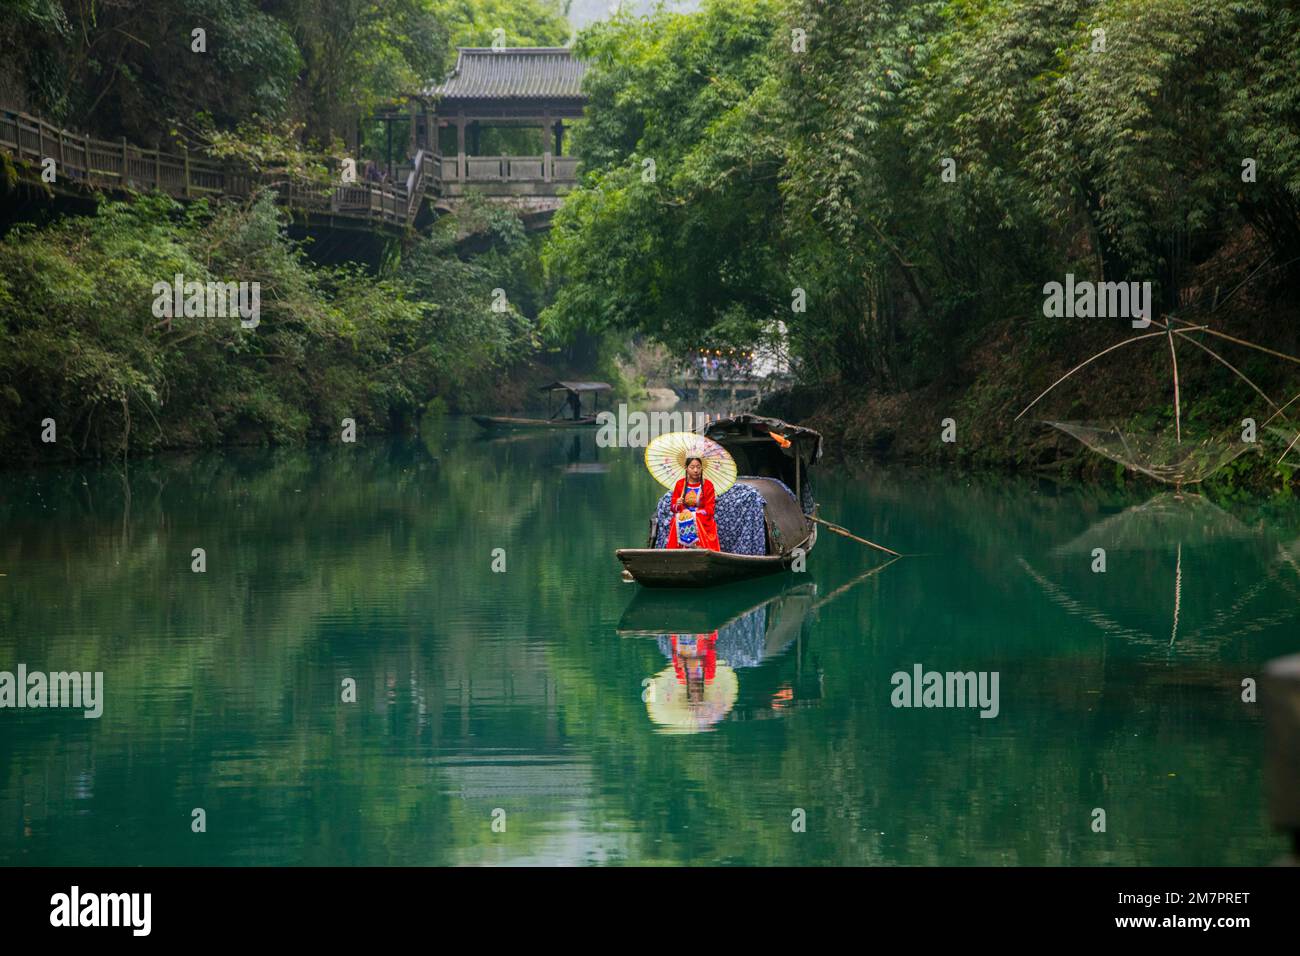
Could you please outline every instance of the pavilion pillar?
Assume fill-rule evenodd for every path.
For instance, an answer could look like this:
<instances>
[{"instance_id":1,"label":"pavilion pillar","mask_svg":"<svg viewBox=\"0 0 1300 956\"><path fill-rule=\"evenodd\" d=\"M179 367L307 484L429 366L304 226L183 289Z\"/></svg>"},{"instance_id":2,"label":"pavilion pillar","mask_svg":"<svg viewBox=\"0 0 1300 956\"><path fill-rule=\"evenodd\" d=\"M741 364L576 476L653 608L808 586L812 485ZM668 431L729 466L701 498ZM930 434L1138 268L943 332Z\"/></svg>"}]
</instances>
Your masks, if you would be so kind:
<instances>
[{"instance_id":1,"label":"pavilion pillar","mask_svg":"<svg viewBox=\"0 0 1300 956\"><path fill-rule=\"evenodd\" d=\"M563 146L564 128L562 119L558 119L555 124L554 136L555 142L555 149L554 151L557 156L564 156Z\"/></svg>"},{"instance_id":2,"label":"pavilion pillar","mask_svg":"<svg viewBox=\"0 0 1300 956\"><path fill-rule=\"evenodd\" d=\"M551 182L553 158L552 147L552 120L548 106L543 113L544 144L543 165L542 164L543 181L547 183Z\"/></svg>"},{"instance_id":3,"label":"pavilion pillar","mask_svg":"<svg viewBox=\"0 0 1300 956\"><path fill-rule=\"evenodd\" d=\"M418 104L413 97L410 104L410 127L408 141L408 157L414 157L418 148L418 119L419 115Z\"/></svg>"},{"instance_id":4,"label":"pavilion pillar","mask_svg":"<svg viewBox=\"0 0 1300 956\"><path fill-rule=\"evenodd\" d=\"M466 178L465 118L463 112L458 112L456 117L457 137L457 180L463 183Z\"/></svg>"}]
</instances>

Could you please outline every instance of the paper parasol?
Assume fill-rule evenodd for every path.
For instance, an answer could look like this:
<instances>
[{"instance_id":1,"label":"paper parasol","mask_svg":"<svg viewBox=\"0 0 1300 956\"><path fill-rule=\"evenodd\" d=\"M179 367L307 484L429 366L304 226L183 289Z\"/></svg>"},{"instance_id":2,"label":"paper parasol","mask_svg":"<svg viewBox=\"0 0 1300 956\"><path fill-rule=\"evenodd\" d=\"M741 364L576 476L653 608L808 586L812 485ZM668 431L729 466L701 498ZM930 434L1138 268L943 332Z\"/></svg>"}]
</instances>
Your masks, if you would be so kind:
<instances>
[{"instance_id":1,"label":"paper parasol","mask_svg":"<svg viewBox=\"0 0 1300 956\"><path fill-rule=\"evenodd\" d=\"M715 441L691 432L672 432L657 436L646 446L645 463L652 476L670 491L685 474L686 461L690 457L700 457L703 467L703 477L711 482L716 494L720 495L734 484L737 474L737 467L731 455Z\"/></svg>"},{"instance_id":2,"label":"paper parasol","mask_svg":"<svg viewBox=\"0 0 1300 956\"><path fill-rule=\"evenodd\" d=\"M715 676L704 685L701 700L690 701L687 686L678 682L674 667L670 665L651 679L650 692L646 697L647 714L660 733L695 733L709 730L725 718L734 707L738 697L738 678L734 670L726 664L720 662L716 665Z\"/></svg>"}]
</instances>

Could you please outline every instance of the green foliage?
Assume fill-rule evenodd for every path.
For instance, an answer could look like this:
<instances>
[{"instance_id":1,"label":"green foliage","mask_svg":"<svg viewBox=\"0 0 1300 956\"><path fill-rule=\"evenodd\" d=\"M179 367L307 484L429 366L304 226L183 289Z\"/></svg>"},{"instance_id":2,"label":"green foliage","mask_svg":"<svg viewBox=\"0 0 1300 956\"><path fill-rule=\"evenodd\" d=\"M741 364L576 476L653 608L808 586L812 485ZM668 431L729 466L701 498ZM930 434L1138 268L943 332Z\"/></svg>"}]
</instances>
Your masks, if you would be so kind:
<instances>
[{"instance_id":1,"label":"green foliage","mask_svg":"<svg viewBox=\"0 0 1300 956\"><path fill-rule=\"evenodd\" d=\"M214 128L210 117L203 113L198 119L194 132L195 137L203 144L205 152L214 159L232 162L255 173L265 185L273 186L285 183L326 185L335 182L338 174L333 172L319 148L305 148L302 143L303 124L284 121L276 123L263 118L241 123L233 131ZM332 157L336 163L343 158L341 151L335 151Z\"/></svg>"},{"instance_id":2,"label":"green foliage","mask_svg":"<svg viewBox=\"0 0 1300 956\"><path fill-rule=\"evenodd\" d=\"M429 0L287 0L279 7L279 15L291 31L303 59L303 69L298 90L297 112L306 120L309 135L324 144L348 131L349 125L383 103L404 96L441 71L447 63L449 35L446 24L436 14Z\"/></svg>"},{"instance_id":3,"label":"green foliage","mask_svg":"<svg viewBox=\"0 0 1300 956\"><path fill-rule=\"evenodd\" d=\"M498 206L472 202L456 217L442 220L431 237L420 241L404 260L402 273L413 296L432 303L426 322L429 340L437 350L436 375L442 391L457 389L486 368L493 368L526 357L536 345L532 322L527 316L536 312L536 278L532 273L536 256L517 216ZM456 249L457 237L466 233L485 235L488 248L471 257L461 258Z\"/></svg>"},{"instance_id":4,"label":"green foliage","mask_svg":"<svg viewBox=\"0 0 1300 956\"><path fill-rule=\"evenodd\" d=\"M433 0L432 9L439 22L444 23L454 46L491 46L494 39L493 29L502 29L506 46L561 46L567 44L571 31L565 17L568 4L552 0Z\"/></svg>"},{"instance_id":5,"label":"green foliage","mask_svg":"<svg viewBox=\"0 0 1300 956\"><path fill-rule=\"evenodd\" d=\"M27 21L0 27L0 61L13 62L28 82L32 110L71 126L148 145L163 140L169 121L187 120L199 111L210 111L221 125L232 125L252 114L284 116L303 61L286 24L250 0L147 0L135 3L92 4L83 0L26 0ZM192 30L206 30L206 53L192 50Z\"/></svg>"},{"instance_id":6,"label":"green foliage","mask_svg":"<svg viewBox=\"0 0 1300 956\"><path fill-rule=\"evenodd\" d=\"M577 136L576 150L583 156L586 179L557 215L544 257L555 300L543 313L543 326L561 334L635 326L683 349L717 339L722 327L743 335L770 318L789 292L775 251L779 238L776 140L765 119L773 105L774 85L767 77L778 5L770 0L745 0L735 3L708 2L697 17L659 11L647 19L621 14L595 26L580 38L577 54L591 61L589 120Z\"/></svg>"},{"instance_id":7,"label":"green foliage","mask_svg":"<svg viewBox=\"0 0 1300 956\"><path fill-rule=\"evenodd\" d=\"M490 310L492 288L503 280L519 299L526 299L528 246L517 220L497 217L498 247L471 263L456 258L446 236L419 245L400 274L370 276L355 268L314 268L284 235L282 218L268 193L246 208L197 204L185 209L162 197L104 205L94 217L63 219L44 229L17 227L0 245L0 448L19 458L40 448L41 420L54 417L65 454L113 454L219 443L282 443L338 434L342 418L385 431L411 421L434 393L507 358L530 337L530 324L515 311L499 314ZM153 285L180 273L186 280L261 283L261 317L256 329L243 329L237 318L156 318Z\"/></svg>"},{"instance_id":8,"label":"green foliage","mask_svg":"<svg viewBox=\"0 0 1300 956\"><path fill-rule=\"evenodd\" d=\"M576 48L590 60L588 121L579 141L588 178L559 217L545 256L556 297L544 320L560 329L625 327L650 333L680 351L694 342L739 339L772 317L786 322L805 377L909 388L952 375L988 329L1016 314L1039 344L1060 344L1060 330L1041 319L1042 285L1066 272L1099 280L1152 281L1162 311L1184 303L1194 288L1193 272L1244 227L1255 226L1280 266L1300 256L1299 80L1293 68L1300 49L1300 4L1185 0L739 0L708 3L695 15L620 16L586 30ZM646 184L640 175L645 159L655 159L659 181ZM1258 163L1258 182L1242 183L1242 159ZM807 313L791 311L792 289L807 292Z\"/></svg>"},{"instance_id":9,"label":"green foliage","mask_svg":"<svg viewBox=\"0 0 1300 956\"><path fill-rule=\"evenodd\" d=\"M32 109L54 120L110 138L121 136L145 145L166 141L172 128L187 128L205 113L214 129L227 131L264 122L296 124L309 140L328 147L378 107L402 99L444 72L452 61L454 45L489 45L500 28L509 46L562 45L571 36L563 6L551 0L273 0L135 0L129 3L101 3L88 0L21 0L0 25L0 59L14 82L27 85ZM193 50L192 30L206 31L206 52Z\"/></svg>"}]
</instances>

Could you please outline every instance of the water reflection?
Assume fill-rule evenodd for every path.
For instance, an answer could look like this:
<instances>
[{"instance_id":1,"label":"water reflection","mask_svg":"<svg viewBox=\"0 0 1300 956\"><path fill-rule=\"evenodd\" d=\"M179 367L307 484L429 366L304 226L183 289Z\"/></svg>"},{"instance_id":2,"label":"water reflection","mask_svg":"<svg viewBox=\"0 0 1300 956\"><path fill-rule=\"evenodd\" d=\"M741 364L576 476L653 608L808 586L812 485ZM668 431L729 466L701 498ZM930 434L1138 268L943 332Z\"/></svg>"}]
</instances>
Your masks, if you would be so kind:
<instances>
[{"instance_id":1,"label":"water reflection","mask_svg":"<svg viewBox=\"0 0 1300 956\"><path fill-rule=\"evenodd\" d=\"M1022 567L1052 601L1072 615L1084 619L1106 634L1146 642L1159 642L1172 647L1181 639L1192 641L1223 635L1226 625L1236 629L1269 627L1291 616L1289 610L1249 614L1250 608L1269 587L1278 584L1292 592L1295 586L1279 579L1276 566L1265 560L1270 534L1265 526L1250 527L1200 494L1166 492L1098 521L1066 543L1053 549L1047 558L1055 564L1054 573L1042 573L1023 556L1019 560ZM1195 552L1232 553L1264 568L1234 595L1208 603L1196 600L1216 590L1213 578L1196 578ZM1149 622L1138 625L1124 622L1133 606L1131 590L1134 580L1157 580L1163 576L1168 583L1165 596L1146 600L1140 610L1147 617L1152 603L1167 608L1167 627L1157 631ZM1191 600L1207 613L1190 628L1186 626L1186 606ZM1166 578L1152 563L1171 563Z\"/></svg>"},{"instance_id":2,"label":"water reflection","mask_svg":"<svg viewBox=\"0 0 1300 956\"><path fill-rule=\"evenodd\" d=\"M670 635L672 664L651 678L643 695L649 716L662 733L694 733L711 729L733 709L739 693L738 678L734 669L724 662L716 662L716 632L709 635Z\"/></svg>"},{"instance_id":3,"label":"water reflection","mask_svg":"<svg viewBox=\"0 0 1300 956\"><path fill-rule=\"evenodd\" d=\"M1059 553L1060 546L1143 499L1124 486L1068 488L996 477L965 480L892 470L824 475L818 498L834 521L914 555L877 570L862 546L830 536L807 571L675 597L620 583L613 551L645 527L645 503L659 493L636 449L578 448L610 471L571 477L572 433L501 442L480 440L476 424L449 419L425 430L422 440L162 457L116 466L0 475L0 662L106 672L103 719L51 711L0 712L0 865L383 864L570 862L817 864L1264 864L1278 853L1260 808L1260 711L1240 698L1241 679L1295 646L1298 575L1281 546L1300 537L1300 509L1284 499L1227 508L1249 533L1182 545L1177 641L1170 648L1180 543L1141 551L1157 534L1143 527L1133 547L1117 550L1111 531L1108 574L1091 574L1089 553ZM664 735L640 696L673 665L671 640L714 633L713 683L725 665L736 679L710 732ZM938 669L1000 671L1003 709L995 721L961 710L903 710L890 707L890 673L919 663ZM1087 828L1094 806L1123 807L1124 829L1103 840ZM1086 616L1065 613L1055 594L1105 615L1132 638L1108 639ZM706 676L708 646L679 643L683 664ZM188 827L193 807L207 808L210 832L197 841ZM791 840L790 807L808 809L809 832ZM193 548L207 550L207 572L191 572ZM340 700L343 679L355 679L355 704ZM509 814L505 833L491 829L497 808ZM1055 592L1014 563L1020 554Z\"/></svg>"},{"instance_id":4,"label":"water reflection","mask_svg":"<svg viewBox=\"0 0 1300 956\"><path fill-rule=\"evenodd\" d=\"M643 591L636 596L620 621L619 635L654 637L670 665L644 681L643 697L651 721L664 733L694 733L711 729L733 711L739 697L738 668L757 668L766 660L777 657L800 638L818 592L814 584L804 584L762 599L737 613L736 607L753 599L753 589L723 590L717 595ZM774 709L786 708L795 700L795 688L787 682L773 696Z\"/></svg>"},{"instance_id":5,"label":"water reflection","mask_svg":"<svg viewBox=\"0 0 1300 956\"><path fill-rule=\"evenodd\" d=\"M754 600L762 581L709 592L640 589L624 613L617 633L624 637L653 637L669 665L643 681L643 697L650 719L662 733L695 733L712 730L735 710L741 699L739 669L759 670L764 663L777 659L794 645L795 674L775 682L754 679L756 694L747 695L738 716L751 719L779 716L799 706L814 705L821 699L824 675L819 667L804 675L808 625L815 611L896 562L891 561L866 571L820 599L816 583L797 584Z\"/></svg>"},{"instance_id":6,"label":"water reflection","mask_svg":"<svg viewBox=\"0 0 1300 956\"><path fill-rule=\"evenodd\" d=\"M600 460L600 450L595 434L580 433L573 435L569 444L568 457L564 472L570 475L581 475L604 474L609 471L609 465Z\"/></svg>"},{"instance_id":7,"label":"water reflection","mask_svg":"<svg viewBox=\"0 0 1300 956\"><path fill-rule=\"evenodd\" d=\"M559 434L548 430L487 432L475 436L475 443L496 453L515 447L521 449L533 463L555 468L569 475L599 475L608 473L611 467L606 459L611 450L599 447L595 428Z\"/></svg>"}]
</instances>

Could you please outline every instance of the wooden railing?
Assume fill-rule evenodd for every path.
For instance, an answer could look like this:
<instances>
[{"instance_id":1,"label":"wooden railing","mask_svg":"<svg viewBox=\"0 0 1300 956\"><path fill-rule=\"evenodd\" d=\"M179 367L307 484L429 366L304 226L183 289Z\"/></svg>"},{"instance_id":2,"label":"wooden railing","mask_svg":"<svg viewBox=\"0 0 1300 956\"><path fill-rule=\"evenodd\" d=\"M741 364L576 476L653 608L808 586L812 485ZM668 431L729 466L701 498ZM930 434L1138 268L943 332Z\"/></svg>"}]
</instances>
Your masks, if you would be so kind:
<instances>
[{"instance_id":1,"label":"wooden railing","mask_svg":"<svg viewBox=\"0 0 1300 956\"><path fill-rule=\"evenodd\" d=\"M48 158L55 161L55 175L95 189L134 191L156 191L184 199L206 196L246 197L264 180L249 169L194 156L184 149L179 153L140 149L124 141L110 142L70 132L22 112L0 109L0 148L40 169ZM296 184L275 186L281 201L291 208L343 217L403 225L413 221L423 194L423 176L416 176L415 193L399 188L362 183L333 186Z\"/></svg>"},{"instance_id":2,"label":"wooden railing","mask_svg":"<svg viewBox=\"0 0 1300 956\"><path fill-rule=\"evenodd\" d=\"M58 183L69 181L94 189L143 192L156 191L183 199L211 196L248 197L257 187L273 185L252 170L194 155L184 149L179 153L141 149L122 140L110 142L74 133L22 112L0 108L0 149L39 169L52 158ZM364 182L337 185L273 184L281 203L296 211L402 226L414 224L422 198L460 192L452 186L473 185L501 190L523 191L529 195L558 195L553 186L570 186L577 181L578 158L565 156L467 156L462 159L421 150L414 157L410 171L397 186Z\"/></svg>"}]
</instances>

